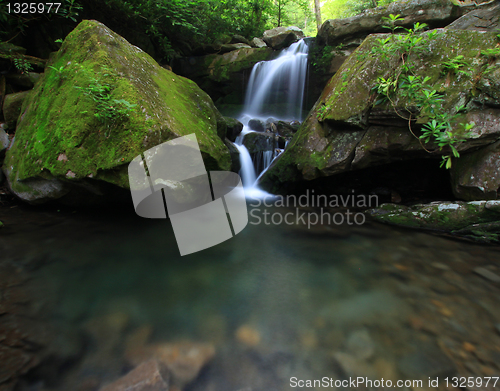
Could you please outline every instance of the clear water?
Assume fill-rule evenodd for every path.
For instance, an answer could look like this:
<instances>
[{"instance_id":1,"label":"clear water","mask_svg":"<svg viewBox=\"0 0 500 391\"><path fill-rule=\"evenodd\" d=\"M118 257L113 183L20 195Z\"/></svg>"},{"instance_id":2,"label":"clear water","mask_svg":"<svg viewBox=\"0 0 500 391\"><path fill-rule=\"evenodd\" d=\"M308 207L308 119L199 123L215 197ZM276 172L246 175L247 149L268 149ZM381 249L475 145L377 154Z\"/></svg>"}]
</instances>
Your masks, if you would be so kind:
<instances>
[{"instance_id":1,"label":"clear water","mask_svg":"<svg viewBox=\"0 0 500 391\"><path fill-rule=\"evenodd\" d=\"M402 230L371 223L360 226L314 226L309 229L303 225L254 225L265 209L255 211L248 227L234 238L208 250L180 258L170 222L141 219L133 215L132 205L130 210L108 213L13 211L1 217L7 227L0 238L3 261L16 264L30 275L29 284L37 286L33 299L48 321L57 323L86 340L85 354L76 363L58 374L58 381L47 389L41 381L37 390L67 390L92 378L102 382L113 380L127 371L123 356L123 347L128 336L140 327L148 326L153 330L151 341L175 341L181 339L213 343L217 352L214 360L186 390L290 390L290 376L302 379L319 379L324 376L340 379L356 376L399 379L426 378L451 372L465 376L481 376L499 374L500 334L495 329L500 323L500 290L498 285L474 273L474 267L485 267L499 274L500 248L475 245L410 230ZM124 328L108 330L116 341L112 350L87 327L107 316L126 320ZM252 344L237 335L243 326L258 336L258 343ZM266 208L274 220L293 210Z\"/></svg>"}]
</instances>

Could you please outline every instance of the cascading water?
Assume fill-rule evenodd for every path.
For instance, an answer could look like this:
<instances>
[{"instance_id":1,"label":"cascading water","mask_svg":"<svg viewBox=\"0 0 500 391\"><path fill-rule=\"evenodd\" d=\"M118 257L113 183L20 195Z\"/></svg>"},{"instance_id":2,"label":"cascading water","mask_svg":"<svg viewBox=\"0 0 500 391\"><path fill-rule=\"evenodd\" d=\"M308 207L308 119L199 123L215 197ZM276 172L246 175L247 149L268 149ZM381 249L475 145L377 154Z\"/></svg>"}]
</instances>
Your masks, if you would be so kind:
<instances>
[{"instance_id":1,"label":"cascading water","mask_svg":"<svg viewBox=\"0 0 500 391\"><path fill-rule=\"evenodd\" d=\"M276 156L276 148L270 145L270 149L257 154L255 163L253 162L249 152L243 144L244 136L253 131L248 128L249 119L259 119L263 121L270 117L277 119L290 121L302 119L302 113L307 72L308 45L302 40L283 50L275 60L258 62L252 69L247 89L243 112L239 119L245 126L235 142L240 153L241 175L245 189L248 195L253 190L253 196L258 196L259 192L255 184L258 178L270 165Z\"/></svg>"}]
</instances>

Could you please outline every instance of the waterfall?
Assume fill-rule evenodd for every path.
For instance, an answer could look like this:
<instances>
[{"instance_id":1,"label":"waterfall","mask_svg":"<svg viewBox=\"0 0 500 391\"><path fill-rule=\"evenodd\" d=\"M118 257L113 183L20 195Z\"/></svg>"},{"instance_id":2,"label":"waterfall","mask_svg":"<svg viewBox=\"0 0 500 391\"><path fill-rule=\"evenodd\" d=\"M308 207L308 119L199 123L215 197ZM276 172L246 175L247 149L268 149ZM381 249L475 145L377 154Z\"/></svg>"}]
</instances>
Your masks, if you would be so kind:
<instances>
[{"instance_id":1,"label":"waterfall","mask_svg":"<svg viewBox=\"0 0 500 391\"><path fill-rule=\"evenodd\" d=\"M277 58L271 61L263 61L254 65L249 80L242 114L239 119L244 125L242 132L237 138L235 143L240 153L240 160L241 168L240 172L246 192L253 191L253 195L262 195L261 191L257 189L255 182L271 164L278 155L274 146L270 146L270 150L258 152L255 157L255 161L252 161L250 154L243 144L244 136L253 131L248 128L248 121L255 118L265 121L269 117L282 120L302 120L302 114L306 80L308 47L303 39L284 49Z\"/></svg>"}]
</instances>

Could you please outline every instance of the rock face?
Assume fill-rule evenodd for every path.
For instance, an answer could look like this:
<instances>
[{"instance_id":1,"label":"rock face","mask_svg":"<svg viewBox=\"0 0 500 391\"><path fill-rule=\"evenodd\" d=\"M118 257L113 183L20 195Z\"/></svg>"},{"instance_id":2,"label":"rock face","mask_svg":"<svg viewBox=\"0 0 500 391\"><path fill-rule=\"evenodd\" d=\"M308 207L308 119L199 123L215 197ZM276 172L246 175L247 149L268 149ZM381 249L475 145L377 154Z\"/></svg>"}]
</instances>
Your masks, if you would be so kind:
<instances>
[{"instance_id":1,"label":"rock face","mask_svg":"<svg viewBox=\"0 0 500 391\"><path fill-rule=\"evenodd\" d=\"M488 31L494 31L498 29L500 25L500 4L494 3L493 5L485 6L479 9L471 11L446 27L452 29L467 30Z\"/></svg>"},{"instance_id":2,"label":"rock face","mask_svg":"<svg viewBox=\"0 0 500 391\"><path fill-rule=\"evenodd\" d=\"M332 45L355 38L365 37L372 33L383 32L388 30L383 28L384 22L383 17L389 17L390 14L397 15L405 19L397 24L411 29L416 22L425 23L434 28L440 27L444 27L456 19L472 9L472 7L463 7L454 4L448 0L412 0L408 1L391 3L387 8L380 7L368 10L359 15L343 19L331 19L324 22L318 33L318 40L320 44Z\"/></svg>"},{"instance_id":3,"label":"rock face","mask_svg":"<svg viewBox=\"0 0 500 391\"><path fill-rule=\"evenodd\" d=\"M261 186L272 192L279 192L284 183L318 178L358 169L404 160L439 157L442 153L435 144L424 144L428 151L424 150L419 139L410 132L407 121L399 115L406 112L407 100L402 94L394 98L394 106L389 103L374 105L377 95L373 90L379 77L387 78L400 70L401 64L393 57L384 58L376 53L379 38L383 39L386 35L372 35L354 52L330 81L322 95L285 152L276 160L261 180ZM442 94L444 109L453 114L456 106L465 105L465 112L454 118L452 125L458 129L464 123L475 122L471 134L457 148L463 155L495 142L500 138L500 110L494 107L500 103L496 90L498 69L495 61L479 55L479 50L494 47L498 41L494 33L471 31L441 30L430 41L425 40L426 33L422 34L422 52L426 54L412 57L415 76L428 77L430 88ZM453 59L461 54L470 63L468 75L451 75L443 70L443 62ZM419 125L414 123L412 131L418 135Z\"/></svg>"},{"instance_id":4,"label":"rock face","mask_svg":"<svg viewBox=\"0 0 500 391\"><path fill-rule=\"evenodd\" d=\"M203 56L193 56L179 60L174 66L174 71L178 74L193 80L218 103L243 104L245 88L251 70L256 63L260 61L268 60L273 52L271 48L264 47L260 48L244 48L223 54L211 54Z\"/></svg>"},{"instance_id":5,"label":"rock face","mask_svg":"<svg viewBox=\"0 0 500 391\"><path fill-rule=\"evenodd\" d=\"M304 37L302 30L294 26L288 27L279 27L269 30L265 31L263 35L263 41L270 47L276 50L282 49L298 41Z\"/></svg>"},{"instance_id":6,"label":"rock face","mask_svg":"<svg viewBox=\"0 0 500 391\"><path fill-rule=\"evenodd\" d=\"M500 180L500 141L477 151L465 154L459 159L457 159L451 173L452 181L452 188L456 197L465 200L489 200L499 198Z\"/></svg>"},{"instance_id":7,"label":"rock face","mask_svg":"<svg viewBox=\"0 0 500 391\"><path fill-rule=\"evenodd\" d=\"M144 151L165 141L192 133L196 134L207 169L229 169L231 163L229 152L223 141L226 132L225 123L209 96L193 82L162 68L148 55L119 36L97 21L83 21L66 39L39 82L24 103L14 140L7 153L3 168L13 193L27 202L39 203L54 199L70 202L73 197L85 195L84 199L101 198L110 184L125 188L129 187L127 169L129 162ZM106 105L106 99L113 107Z\"/></svg>"}]
</instances>

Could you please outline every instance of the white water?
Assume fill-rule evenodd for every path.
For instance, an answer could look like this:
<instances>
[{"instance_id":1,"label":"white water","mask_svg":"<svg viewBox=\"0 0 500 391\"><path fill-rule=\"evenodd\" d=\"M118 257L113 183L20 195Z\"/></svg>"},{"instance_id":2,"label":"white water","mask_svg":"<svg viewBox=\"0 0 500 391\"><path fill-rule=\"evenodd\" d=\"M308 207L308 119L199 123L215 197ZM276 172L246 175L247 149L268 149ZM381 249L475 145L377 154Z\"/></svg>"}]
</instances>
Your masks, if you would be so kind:
<instances>
[{"instance_id":1,"label":"white water","mask_svg":"<svg viewBox=\"0 0 500 391\"><path fill-rule=\"evenodd\" d=\"M247 126L250 119L256 118L265 121L269 117L289 121L302 119L302 114L307 68L308 47L302 39L283 51L275 60L259 62L253 67L249 81L242 115L238 118L244 125L242 132L237 138L235 143L240 153L240 160L241 168L240 173L247 196L253 198L262 198L270 195L257 188L256 182L272 163L272 162L282 151L276 152L276 148L272 145L271 150L258 153L254 162L243 142L244 136L252 131Z\"/></svg>"}]
</instances>

